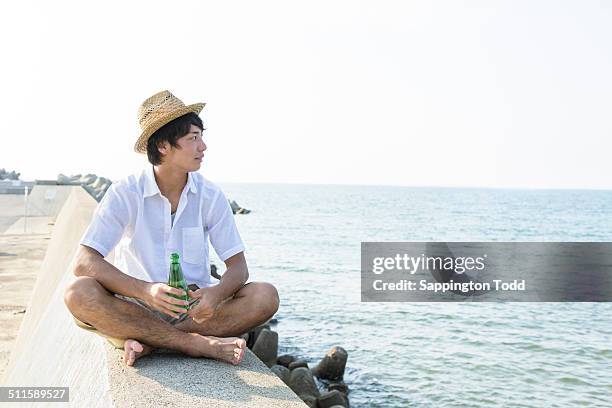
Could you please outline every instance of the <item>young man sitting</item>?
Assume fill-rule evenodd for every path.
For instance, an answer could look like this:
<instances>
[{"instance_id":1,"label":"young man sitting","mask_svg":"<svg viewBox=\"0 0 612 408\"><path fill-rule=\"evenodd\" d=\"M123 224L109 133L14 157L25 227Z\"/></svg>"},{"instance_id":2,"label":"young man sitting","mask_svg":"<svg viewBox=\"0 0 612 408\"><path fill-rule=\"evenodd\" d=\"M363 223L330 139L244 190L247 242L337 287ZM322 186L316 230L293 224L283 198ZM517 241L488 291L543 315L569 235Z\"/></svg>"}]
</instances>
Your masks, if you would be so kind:
<instances>
[{"instance_id":1,"label":"young man sitting","mask_svg":"<svg viewBox=\"0 0 612 408\"><path fill-rule=\"evenodd\" d=\"M278 293L272 284L260 282L246 283L249 275L244 253L244 246L235 224L231 208L222 191L198 172L206 149L202 136L204 126L198 115L204 107L203 103L186 106L167 90L146 99L139 109L139 121L142 132L135 145L135 152L146 154L150 163L141 174L128 177L112 185L99 204L78 249L74 272L76 279L65 291L65 302L79 327L101 334L117 347L124 349L124 362L128 365L157 348L177 350L190 356L213 358L237 365L245 354L246 342L240 336L269 319L277 311L279 304ZM167 285L170 262L170 254L178 252L185 279L190 284L189 302L172 297L185 295L184 291ZM207 239L228 268L217 285L211 283ZM114 248L115 252L114 266L104 259Z\"/></svg>"}]
</instances>

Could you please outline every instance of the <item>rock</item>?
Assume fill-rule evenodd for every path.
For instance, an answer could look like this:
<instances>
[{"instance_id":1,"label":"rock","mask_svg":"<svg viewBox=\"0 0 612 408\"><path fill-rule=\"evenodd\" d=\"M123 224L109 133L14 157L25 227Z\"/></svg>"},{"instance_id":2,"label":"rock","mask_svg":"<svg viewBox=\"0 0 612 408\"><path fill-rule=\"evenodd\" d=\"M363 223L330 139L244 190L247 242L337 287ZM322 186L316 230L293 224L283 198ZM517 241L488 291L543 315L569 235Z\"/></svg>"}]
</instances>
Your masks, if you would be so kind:
<instances>
[{"instance_id":1,"label":"rock","mask_svg":"<svg viewBox=\"0 0 612 408\"><path fill-rule=\"evenodd\" d=\"M219 280L221 279L221 276L218 274L216 265L215 264L211 264L210 267L210 272L213 277Z\"/></svg>"},{"instance_id":2,"label":"rock","mask_svg":"<svg viewBox=\"0 0 612 408\"><path fill-rule=\"evenodd\" d=\"M278 324L278 320L277 318L274 318L270 319L268 323L271 325L275 325Z\"/></svg>"},{"instance_id":3,"label":"rock","mask_svg":"<svg viewBox=\"0 0 612 408\"><path fill-rule=\"evenodd\" d=\"M276 363L278 346L278 333L272 331L267 328L263 328L259 333L252 349L253 353L269 367L273 367Z\"/></svg>"},{"instance_id":4,"label":"rock","mask_svg":"<svg viewBox=\"0 0 612 408\"><path fill-rule=\"evenodd\" d=\"M304 400L304 396L311 396L316 398L320 395L319 391L315 383L314 377L309 369L303 367L299 367L291 371L289 382L289 387L299 396Z\"/></svg>"},{"instance_id":5,"label":"rock","mask_svg":"<svg viewBox=\"0 0 612 408\"><path fill-rule=\"evenodd\" d=\"M286 367L278 364L271 367L271 371L273 372L287 385L289 384L290 374L290 370Z\"/></svg>"},{"instance_id":6,"label":"rock","mask_svg":"<svg viewBox=\"0 0 612 408\"><path fill-rule=\"evenodd\" d=\"M103 178L98 178L94 180L93 183L84 183L86 184L90 184L94 189L99 190L102 186L104 182L102 179Z\"/></svg>"},{"instance_id":7,"label":"rock","mask_svg":"<svg viewBox=\"0 0 612 408\"><path fill-rule=\"evenodd\" d=\"M94 187L98 182L98 181L102 180L98 187L96 188L97 192L96 197L97 197L97 201L100 201L112 184L113 183L109 180L104 178L100 178L95 181L94 183Z\"/></svg>"},{"instance_id":8,"label":"rock","mask_svg":"<svg viewBox=\"0 0 612 408\"><path fill-rule=\"evenodd\" d=\"M331 391L336 390L346 395L348 395L350 391L347 384L342 381L340 382L334 382L330 383L327 387L328 391Z\"/></svg>"},{"instance_id":9,"label":"rock","mask_svg":"<svg viewBox=\"0 0 612 408\"><path fill-rule=\"evenodd\" d=\"M297 368L302 367L308 368L308 364L307 364L306 360L305 360L302 359L291 362L288 366L289 370L293 370Z\"/></svg>"},{"instance_id":10,"label":"rock","mask_svg":"<svg viewBox=\"0 0 612 408\"><path fill-rule=\"evenodd\" d=\"M99 202L103 197L108 189L112 185L112 181L103 177L98 177L94 174L81 175L81 174L71 176L67 176L63 174L59 174L57 178L56 184L61 185L80 185L93 197Z\"/></svg>"},{"instance_id":11,"label":"rock","mask_svg":"<svg viewBox=\"0 0 612 408\"><path fill-rule=\"evenodd\" d=\"M290 363L291 364L294 360L295 362L295 357L290 355L282 355L277 358L277 364L281 365L288 368Z\"/></svg>"},{"instance_id":12,"label":"rock","mask_svg":"<svg viewBox=\"0 0 612 408\"><path fill-rule=\"evenodd\" d=\"M1 169L0 170L0 180L18 180L20 175L20 173L16 173L15 171L8 172L3 168Z\"/></svg>"},{"instance_id":13,"label":"rock","mask_svg":"<svg viewBox=\"0 0 612 408\"><path fill-rule=\"evenodd\" d=\"M110 186L112 183L112 181L103 177L102 177L98 180L102 180L102 184L100 188L100 189L107 190Z\"/></svg>"},{"instance_id":14,"label":"rock","mask_svg":"<svg viewBox=\"0 0 612 408\"><path fill-rule=\"evenodd\" d=\"M258 326L253 329L249 332L249 337L247 342L247 346L249 349L253 349L253 345L254 346L261 331L261 330L266 329L270 330L270 326L266 324L263 325L259 326Z\"/></svg>"},{"instance_id":15,"label":"rock","mask_svg":"<svg viewBox=\"0 0 612 408\"><path fill-rule=\"evenodd\" d=\"M105 193L104 191L100 191L96 193L94 197L96 200L96 201L100 202L103 197Z\"/></svg>"},{"instance_id":16,"label":"rock","mask_svg":"<svg viewBox=\"0 0 612 408\"><path fill-rule=\"evenodd\" d=\"M251 212L250 210L240 207L235 200L228 200L229 203L232 210L233 214L247 214Z\"/></svg>"},{"instance_id":17,"label":"rock","mask_svg":"<svg viewBox=\"0 0 612 408\"><path fill-rule=\"evenodd\" d=\"M82 185L83 189L89 193L92 197L96 198L97 192L95 189L88 185Z\"/></svg>"},{"instance_id":18,"label":"rock","mask_svg":"<svg viewBox=\"0 0 612 408\"><path fill-rule=\"evenodd\" d=\"M313 396L309 395L303 395L305 396L299 395L298 396L308 407L313 408L318 408L317 403L317 398Z\"/></svg>"},{"instance_id":19,"label":"rock","mask_svg":"<svg viewBox=\"0 0 612 408\"><path fill-rule=\"evenodd\" d=\"M342 380L348 356L348 353L342 347L336 346L328 351L325 356L313 370L313 374L319 378L335 381Z\"/></svg>"},{"instance_id":20,"label":"rock","mask_svg":"<svg viewBox=\"0 0 612 408\"><path fill-rule=\"evenodd\" d=\"M318 398L318 408L330 408L336 406L348 407L347 400L343 394L336 390L332 391L321 394Z\"/></svg>"},{"instance_id":21,"label":"rock","mask_svg":"<svg viewBox=\"0 0 612 408\"><path fill-rule=\"evenodd\" d=\"M98 177L94 174L89 174L79 177L78 181L82 184L92 184L96 181ZM78 176L74 176L72 177L76 177ZM96 188L95 185L94 188Z\"/></svg>"}]
</instances>

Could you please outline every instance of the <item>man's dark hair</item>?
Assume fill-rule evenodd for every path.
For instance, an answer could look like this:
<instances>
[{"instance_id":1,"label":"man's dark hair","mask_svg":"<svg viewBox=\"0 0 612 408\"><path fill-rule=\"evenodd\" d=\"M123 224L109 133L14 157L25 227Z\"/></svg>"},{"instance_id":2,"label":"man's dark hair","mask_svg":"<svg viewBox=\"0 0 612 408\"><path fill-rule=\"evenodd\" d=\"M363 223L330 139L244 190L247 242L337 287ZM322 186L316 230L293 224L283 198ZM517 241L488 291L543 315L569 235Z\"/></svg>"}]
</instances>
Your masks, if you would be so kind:
<instances>
[{"instance_id":1,"label":"man's dark hair","mask_svg":"<svg viewBox=\"0 0 612 408\"><path fill-rule=\"evenodd\" d=\"M157 147L166 141L175 148L180 148L177 142L178 139L186 135L190 130L192 124L198 127L203 131L205 130L201 119L197 114L190 112L171 121L152 134L148 140L147 145L147 154L149 162L154 165L158 165L162 163L162 156Z\"/></svg>"}]
</instances>

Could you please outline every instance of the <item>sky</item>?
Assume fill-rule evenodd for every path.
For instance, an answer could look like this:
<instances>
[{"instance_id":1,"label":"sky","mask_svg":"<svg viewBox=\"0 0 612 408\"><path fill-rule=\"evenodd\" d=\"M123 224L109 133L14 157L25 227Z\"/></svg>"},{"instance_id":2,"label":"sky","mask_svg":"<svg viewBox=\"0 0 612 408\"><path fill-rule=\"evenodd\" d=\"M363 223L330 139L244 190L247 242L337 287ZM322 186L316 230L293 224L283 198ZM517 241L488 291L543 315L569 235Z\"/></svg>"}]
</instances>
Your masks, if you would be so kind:
<instances>
[{"instance_id":1,"label":"sky","mask_svg":"<svg viewBox=\"0 0 612 408\"><path fill-rule=\"evenodd\" d=\"M0 6L1 78L0 168L19 171L23 180L55 179L60 172L67 175L92 173L116 180L138 171L147 164L146 156L133 153L133 145L140 133L137 117L138 106L151 95L167 88L185 103L206 102L202 115L208 148L200 173L214 182L251 182L517 188L579 188L612 189L610 152L612 145L612 2L587 1L248 1L214 2L203 1L5 2Z\"/></svg>"}]
</instances>

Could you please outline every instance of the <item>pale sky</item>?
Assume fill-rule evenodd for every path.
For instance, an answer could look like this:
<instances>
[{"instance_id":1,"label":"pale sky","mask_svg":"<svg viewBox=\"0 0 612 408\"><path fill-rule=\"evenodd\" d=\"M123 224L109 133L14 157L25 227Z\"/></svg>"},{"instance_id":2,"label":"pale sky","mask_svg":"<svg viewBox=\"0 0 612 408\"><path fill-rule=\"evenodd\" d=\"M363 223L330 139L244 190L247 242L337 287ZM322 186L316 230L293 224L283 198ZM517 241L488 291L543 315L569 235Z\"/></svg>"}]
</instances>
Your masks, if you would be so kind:
<instances>
[{"instance_id":1,"label":"pale sky","mask_svg":"<svg viewBox=\"0 0 612 408\"><path fill-rule=\"evenodd\" d=\"M206 126L205 139L209 147L200 172L215 182L257 182L549 188L612 188L612 1L422 1L323 1L165 2L151 1L93 2L39 1L3 2L0 7L1 75L0 168L22 172L21 179L54 179L59 174L93 173L116 180L141 169L147 158L132 151L139 132L136 114L142 100L166 88L186 103L207 102L202 114Z\"/></svg>"}]
</instances>

